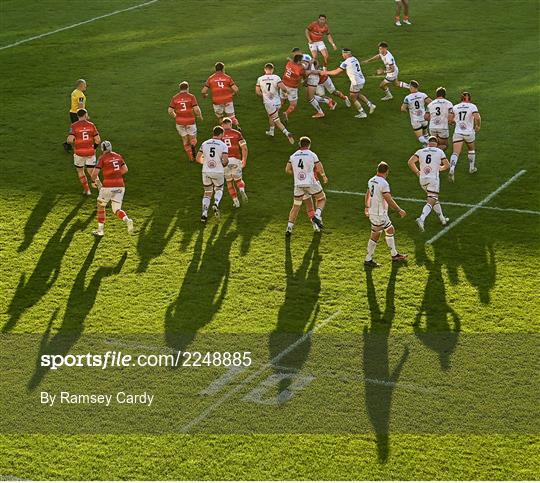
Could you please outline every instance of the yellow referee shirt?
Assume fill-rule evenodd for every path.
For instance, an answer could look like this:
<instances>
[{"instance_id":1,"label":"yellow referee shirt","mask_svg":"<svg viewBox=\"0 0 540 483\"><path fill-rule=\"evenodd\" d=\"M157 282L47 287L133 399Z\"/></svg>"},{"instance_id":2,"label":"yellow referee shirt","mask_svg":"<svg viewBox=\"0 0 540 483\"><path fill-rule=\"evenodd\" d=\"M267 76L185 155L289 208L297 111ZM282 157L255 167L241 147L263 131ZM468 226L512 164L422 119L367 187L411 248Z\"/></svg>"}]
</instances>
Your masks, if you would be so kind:
<instances>
[{"instance_id":1,"label":"yellow referee shirt","mask_svg":"<svg viewBox=\"0 0 540 483\"><path fill-rule=\"evenodd\" d=\"M85 108L86 98L85 93L78 89L75 89L71 94L71 107L70 112L75 113L80 109L79 104L79 102L82 102L82 108Z\"/></svg>"}]
</instances>

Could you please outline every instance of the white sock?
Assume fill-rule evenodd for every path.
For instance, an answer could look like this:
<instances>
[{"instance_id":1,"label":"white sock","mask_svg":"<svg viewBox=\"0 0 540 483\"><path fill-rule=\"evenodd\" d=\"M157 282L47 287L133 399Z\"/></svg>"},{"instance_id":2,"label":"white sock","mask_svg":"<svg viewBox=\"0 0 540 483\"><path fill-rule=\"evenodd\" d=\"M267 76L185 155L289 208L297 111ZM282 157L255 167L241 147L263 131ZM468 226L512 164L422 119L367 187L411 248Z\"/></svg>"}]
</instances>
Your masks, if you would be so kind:
<instances>
[{"instance_id":1,"label":"white sock","mask_svg":"<svg viewBox=\"0 0 540 483\"><path fill-rule=\"evenodd\" d=\"M294 223L290 222L288 222L287 227L288 230L292 230L294 225Z\"/></svg>"},{"instance_id":2,"label":"white sock","mask_svg":"<svg viewBox=\"0 0 540 483\"><path fill-rule=\"evenodd\" d=\"M471 167L474 167L475 165L475 158L476 156L475 151L469 151L468 154L469 163Z\"/></svg>"},{"instance_id":3,"label":"white sock","mask_svg":"<svg viewBox=\"0 0 540 483\"><path fill-rule=\"evenodd\" d=\"M456 166L458 161L458 154L454 153L451 155L450 162L450 172L454 172Z\"/></svg>"},{"instance_id":4,"label":"white sock","mask_svg":"<svg viewBox=\"0 0 540 483\"><path fill-rule=\"evenodd\" d=\"M423 135L418 138L419 142L423 144L427 144L427 140L425 136L426 135Z\"/></svg>"},{"instance_id":5,"label":"white sock","mask_svg":"<svg viewBox=\"0 0 540 483\"><path fill-rule=\"evenodd\" d=\"M367 251L365 259L365 261L369 261L372 260L375 250L377 246L377 242L376 242L370 238L368 241L367 247Z\"/></svg>"},{"instance_id":6,"label":"white sock","mask_svg":"<svg viewBox=\"0 0 540 483\"><path fill-rule=\"evenodd\" d=\"M391 251L391 255L394 256L398 254L398 253L395 246L395 240L393 235L391 236L386 235L385 238L387 244Z\"/></svg>"},{"instance_id":7,"label":"white sock","mask_svg":"<svg viewBox=\"0 0 540 483\"><path fill-rule=\"evenodd\" d=\"M430 204L426 203L426 204L423 208L420 218L422 222L425 221L425 220L429 214L431 212L432 208Z\"/></svg>"},{"instance_id":8,"label":"white sock","mask_svg":"<svg viewBox=\"0 0 540 483\"><path fill-rule=\"evenodd\" d=\"M324 97L316 95L314 97L317 101L317 102L321 103L329 104L330 100L329 98Z\"/></svg>"},{"instance_id":9,"label":"white sock","mask_svg":"<svg viewBox=\"0 0 540 483\"><path fill-rule=\"evenodd\" d=\"M391 93L389 88L387 86L384 90L385 94L390 95Z\"/></svg>"},{"instance_id":10,"label":"white sock","mask_svg":"<svg viewBox=\"0 0 540 483\"><path fill-rule=\"evenodd\" d=\"M318 113L322 113L323 112L316 98L314 98L309 101L313 108L314 107Z\"/></svg>"},{"instance_id":11,"label":"white sock","mask_svg":"<svg viewBox=\"0 0 540 483\"><path fill-rule=\"evenodd\" d=\"M223 190L219 189L221 190L216 190L214 194L214 204L218 206L222 198L223 194Z\"/></svg>"},{"instance_id":12,"label":"white sock","mask_svg":"<svg viewBox=\"0 0 540 483\"><path fill-rule=\"evenodd\" d=\"M433 211L438 215L441 220L444 220L445 218L442 209L441 205L437 202L433 207Z\"/></svg>"},{"instance_id":13,"label":"white sock","mask_svg":"<svg viewBox=\"0 0 540 483\"><path fill-rule=\"evenodd\" d=\"M405 88L409 88L411 86L408 83L400 81L399 83L399 87Z\"/></svg>"},{"instance_id":14,"label":"white sock","mask_svg":"<svg viewBox=\"0 0 540 483\"><path fill-rule=\"evenodd\" d=\"M285 127L283 130L284 135L288 136L290 133Z\"/></svg>"},{"instance_id":15,"label":"white sock","mask_svg":"<svg viewBox=\"0 0 540 483\"><path fill-rule=\"evenodd\" d=\"M203 197L202 204L203 214L206 214L210 205L210 198L206 197Z\"/></svg>"},{"instance_id":16,"label":"white sock","mask_svg":"<svg viewBox=\"0 0 540 483\"><path fill-rule=\"evenodd\" d=\"M104 223L98 223L98 231L100 232L104 231Z\"/></svg>"},{"instance_id":17,"label":"white sock","mask_svg":"<svg viewBox=\"0 0 540 483\"><path fill-rule=\"evenodd\" d=\"M273 134L274 134L275 127L274 126L270 126L269 128L269 132Z\"/></svg>"},{"instance_id":18,"label":"white sock","mask_svg":"<svg viewBox=\"0 0 540 483\"><path fill-rule=\"evenodd\" d=\"M319 208L318 207L315 211L315 215L317 218L321 218L321 216L322 210Z\"/></svg>"}]
</instances>

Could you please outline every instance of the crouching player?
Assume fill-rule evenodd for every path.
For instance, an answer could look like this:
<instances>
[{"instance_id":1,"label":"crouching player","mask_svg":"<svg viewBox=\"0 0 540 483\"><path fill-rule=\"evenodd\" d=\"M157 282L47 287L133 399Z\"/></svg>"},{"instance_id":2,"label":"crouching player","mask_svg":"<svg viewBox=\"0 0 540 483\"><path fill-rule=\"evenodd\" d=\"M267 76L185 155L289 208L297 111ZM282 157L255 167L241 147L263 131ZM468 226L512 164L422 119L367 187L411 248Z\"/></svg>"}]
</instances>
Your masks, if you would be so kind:
<instances>
[{"instance_id":1,"label":"crouching player","mask_svg":"<svg viewBox=\"0 0 540 483\"><path fill-rule=\"evenodd\" d=\"M408 161L409 168L418 176L421 187L427 194L427 200L420 217L415 219L421 231L424 231L424 224L427 217L434 210L443 225L447 224L449 219L444 216L439 200L439 189L440 183L439 176L439 172L449 169L449 162L444 152L437 147L438 140L436 136L429 136L427 147L417 150ZM419 168L416 166L419 162Z\"/></svg>"},{"instance_id":2,"label":"crouching player","mask_svg":"<svg viewBox=\"0 0 540 483\"><path fill-rule=\"evenodd\" d=\"M202 121L203 117L199 106L197 100L193 94L189 93L189 86L188 82L184 81L179 84L179 92L171 100L168 110L169 115L176 120L176 128L182 140L184 148L188 156L189 160L193 161L196 155L197 133L197 127L195 121L195 116Z\"/></svg>"},{"instance_id":3,"label":"crouching player","mask_svg":"<svg viewBox=\"0 0 540 483\"><path fill-rule=\"evenodd\" d=\"M108 141L101 142L101 148L103 152L98 161L91 174L92 180L97 184L99 191L97 202L97 211L98 229L93 231L94 235L100 237L104 235L105 213L105 209L110 200L113 213L127 225L127 230L129 234L133 234L133 220L129 218L125 211L121 209L125 190L125 186L123 176L128 172L128 168L122 156L112 150L112 144ZM103 177L103 181L100 180L99 176L100 170Z\"/></svg>"},{"instance_id":4,"label":"crouching player","mask_svg":"<svg viewBox=\"0 0 540 483\"><path fill-rule=\"evenodd\" d=\"M300 148L290 157L286 167L286 172L293 175L294 179L294 197L293 206L290 212L286 233L287 237L291 236L293 228L305 195L312 196L315 201L316 208L311 220L321 231L323 227L322 218L322 214L326 201L326 196L322 187L316 176L320 175L325 185L328 181L323 166L318 157L314 152L310 150L311 144L310 137L302 136L299 143Z\"/></svg>"},{"instance_id":5,"label":"crouching player","mask_svg":"<svg viewBox=\"0 0 540 483\"><path fill-rule=\"evenodd\" d=\"M384 231L386 243L390 249L393 262L397 262L406 261L407 254L400 254L396 249L394 236L395 230L388 215L388 207L395 209L402 218L406 216L406 212L399 207L391 195L390 188L387 178L389 173L389 167L387 163L382 162L378 165L376 175L369 180L368 185L368 190L365 196L365 215L369 218L371 225L371 235L367 247L367 251L364 263L365 268L375 268L381 266L373 260L373 256L382 232Z\"/></svg>"},{"instance_id":6,"label":"crouching player","mask_svg":"<svg viewBox=\"0 0 540 483\"><path fill-rule=\"evenodd\" d=\"M224 170L224 175L228 190L233 202L233 206L237 209L240 205L237 194L236 187L238 187L244 203L249 200L245 191L245 184L243 180L243 168L245 168L247 162L248 152L247 144L241 132L232 128L232 120L229 118L224 118L221 124L224 130L223 137L223 142L227 145L228 151L228 163Z\"/></svg>"}]
</instances>

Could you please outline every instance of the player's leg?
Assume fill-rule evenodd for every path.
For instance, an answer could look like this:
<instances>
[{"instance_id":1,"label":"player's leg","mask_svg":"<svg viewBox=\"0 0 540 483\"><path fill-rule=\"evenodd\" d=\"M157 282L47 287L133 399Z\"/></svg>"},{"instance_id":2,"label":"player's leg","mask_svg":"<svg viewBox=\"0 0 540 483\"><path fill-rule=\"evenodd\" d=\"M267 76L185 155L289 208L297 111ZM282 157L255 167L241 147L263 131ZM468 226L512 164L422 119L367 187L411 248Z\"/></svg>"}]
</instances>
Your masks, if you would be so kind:
<instances>
[{"instance_id":1,"label":"player's leg","mask_svg":"<svg viewBox=\"0 0 540 483\"><path fill-rule=\"evenodd\" d=\"M317 44L314 42L310 43L308 43L308 48L313 59L316 60L317 60L318 55L318 51Z\"/></svg>"},{"instance_id":2,"label":"player's leg","mask_svg":"<svg viewBox=\"0 0 540 483\"><path fill-rule=\"evenodd\" d=\"M201 220L204 224L208 218L208 212L210 205L213 192L213 188L212 181L208 176L203 173L202 175L204 192L202 200L202 209Z\"/></svg>"},{"instance_id":3,"label":"player's leg","mask_svg":"<svg viewBox=\"0 0 540 483\"><path fill-rule=\"evenodd\" d=\"M240 194L244 203L247 203L248 199L246 192L246 185L243 179L243 174L241 165L235 165L233 169L233 177L234 181L240 192Z\"/></svg>"},{"instance_id":4,"label":"player's leg","mask_svg":"<svg viewBox=\"0 0 540 483\"><path fill-rule=\"evenodd\" d=\"M269 120L269 128L266 132L266 135L273 137L275 132L275 123L269 114L268 118Z\"/></svg>"},{"instance_id":5,"label":"player's leg","mask_svg":"<svg viewBox=\"0 0 540 483\"><path fill-rule=\"evenodd\" d=\"M409 89L410 85L408 83L401 81L400 80L396 78L393 82L395 86L402 88Z\"/></svg>"},{"instance_id":6,"label":"player's leg","mask_svg":"<svg viewBox=\"0 0 540 483\"><path fill-rule=\"evenodd\" d=\"M223 195L224 177L223 175L215 175L212 179L214 195L214 199L213 210L215 217L219 218L220 214L219 209L219 205L221 201Z\"/></svg>"},{"instance_id":7,"label":"player's leg","mask_svg":"<svg viewBox=\"0 0 540 483\"><path fill-rule=\"evenodd\" d=\"M197 152L196 148L197 144L197 129L196 124L191 125L187 126L187 140L190 146L191 153L193 157L193 160L195 160Z\"/></svg>"},{"instance_id":8,"label":"player's leg","mask_svg":"<svg viewBox=\"0 0 540 483\"><path fill-rule=\"evenodd\" d=\"M364 263L364 266L368 268L375 268L379 266L379 264L373 260L373 258L380 236L382 229L374 224L374 222L370 218L371 226L371 232L370 237L368 241Z\"/></svg>"},{"instance_id":9,"label":"player's leg","mask_svg":"<svg viewBox=\"0 0 540 483\"><path fill-rule=\"evenodd\" d=\"M91 174L93 170L97 163L96 156L94 155L95 156L87 157L85 159L85 169L86 173L91 180ZM92 186L93 188L97 188L97 184L93 181L92 182Z\"/></svg>"},{"instance_id":10,"label":"player's leg","mask_svg":"<svg viewBox=\"0 0 540 483\"><path fill-rule=\"evenodd\" d=\"M316 208L311 222L315 223L322 231L323 227L322 216L322 212L325 206L326 202L326 196L322 188L320 190L312 195L315 201ZM318 190L320 186L317 186Z\"/></svg>"},{"instance_id":11,"label":"player's leg","mask_svg":"<svg viewBox=\"0 0 540 483\"><path fill-rule=\"evenodd\" d=\"M395 21L395 25L397 26L401 26L401 16L402 0L396 0L396 4Z\"/></svg>"},{"instance_id":12,"label":"player's leg","mask_svg":"<svg viewBox=\"0 0 540 483\"><path fill-rule=\"evenodd\" d=\"M388 219L388 223L384 229L385 235L385 240L390 250L393 263L394 262L398 262L406 260L407 256L406 254L400 254L397 250L394 237L395 233L395 229L390 221Z\"/></svg>"},{"instance_id":13,"label":"player's leg","mask_svg":"<svg viewBox=\"0 0 540 483\"><path fill-rule=\"evenodd\" d=\"M231 197L234 208L239 208L240 206L234 181L233 179L232 168L230 162L224 169L224 175L227 186L228 191Z\"/></svg>"},{"instance_id":14,"label":"player's leg","mask_svg":"<svg viewBox=\"0 0 540 483\"><path fill-rule=\"evenodd\" d=\"M133 220L129 218L126 212L122 209L122 205L125 188L113 188L111 191L112 195L111 200L111 207L114 214L127 225L128 233L133 234Z\"/></svg>"},{"instance_id":15,"label":"player's leg","mask_svg":"<svg viewBox=\"0 0 540 483\"><path fill-rule=\"evenodd\" d=\"M296 88L291 88L287 87L287 98L289 102L289 106L285 112L284 111L285 120L288 121L288 118L291 113L296 109L298 98L298 89Z\"/></svg>"},{"instance_id":16,"label":"player's leg","mask_svg":"<svg viewBox=\"0 0 540 483\"><path fill-rule=\"evenodd\" d=\"M301 191L295 190L294 200L293 201L293 205L290 211L288 221L286 232L286 236L290 236L292 232L294 224L296 221L300 208L302 204L302 199L305 194Z\"/></svg>"},{"instance_id":17,"label":"player's leg","mask_svg":"<svg viewBox=\"0 0 540 483\"><path fill-rule=\"evenodd\" d=\"M467 142L468 151L469 169L469 173L473 174L473 173L477 172L476 161L475 143L474 141L472 142Z\"/></svg>"},{"instance_id":18,"label":"player's leg","mask_svg":"<svg viewBox=\"0 0 540 483\"><path fill-rule=\"evenodd\" d=\"M420 125L417 124L412 126L413 127L413 131L417 139L422 145L426 145L427 143L427 139L425 135L424 127Z\"/></svg>"},{"instance_id":19,"label":"player's leg","mask_svg":"<svg viewBox=\"0 0 540 483\"><path fill-rule=\"evenodd\" d=\"M385 101L393 99L393 96L390 91L389 86L392 82L384 78L379 87L386 94L380 99L384 101Z\"/></svg>"},{"instance_id":20,"label":"player's leg","mask_svg":"<svg viewBox=\"0 0 540 483\"><path fill-rule=\"evenodd\" d=\"M231 119L232 124L235 129L240 130L239 122L235 115L234 105L233 102L230 102L224 105L224 109L225 115Z\"/></svg>"},{"instance_id":21,"label":"player's leg","mask_svg":"<svg viewBox=\"0 0 540 483\"><path fill-rule=\"evenodd\" d=\"M307 99L310 105L316 110L316 114L311 117L315 118L319 118L324 117L324 113L315 95L315 91L318 84L307 84ZM308 79L308 82L315 82L312 80Z\"/></svg>"},{"instance_id":22,"label":"player's leg","mask_svg":"<svg viewBox=\"0 0 540 483\"><path fill-rule=\"evenodd\" d=\"M368 106L369 110L369 114L372 114L376 108L376 105L371 102L361 91L363 86L360 86L360 90L358 93L358 97L359 101L363 102Z\"/></svg>"},{"instance_id":23,"label":"player's leg","mask_svg":"<svg viewBox=\"0 0 540 483\"><path fill-rule=\"evenodd\" d=\"M364 110L359 100L359 93L360 89L358 85L351 84L349 96L351 101L352 106L358 111L358 114L354 116L357 118L366 118L367 114Z\"/></svg>"},{"instance_id":24,"label":"player's leg","mask_svg":"<svg viewBox=\"0 0 540 483\"><path fill-rule=\"evenodd\" d=\"M407 25L412 25L409 18L409 0L401 0L403 4L403 23L405 23Z\"/></svg>"},{"instance_id":25,"label":"player's leg","mask_svg":"<svg viewBox=\"0 0 540 483\"><path fill-rule=\"evenodd\" d=\"M320 49L321 54L323 58L323 66L325 69L328 65L329 58L329 54L327 49L328 48L324 47Z\"/></svg>"},{"instance_id":26,"label":"player's leg","mask_svg":"<svg viewBox=\"0 0 540 483\"><path fill-rule=\"evenodd\" d=\"M287 130L287 129L281 121L279 117L279 110L277 109L270 115L269 116L270 122L271 122L280 129L283 133L288 139L291 144L295 142L294 138L291 132Z\"/></svg>"},{"instance_id":27,"label":"player's leg","mask_svg":"<svg viewBox=\"0 0 540 483\"><path fill-rule=\"evenodd\" d=\"M100 237L104 235L104 228L106 217L106 211L105 213L107 202L102 195L103 187L98 197L97 202L97 218L98 228L91 233L95 236L100 236Z\"/></svg>"},{"instance_id":28,"label":"player's leg","mask_svg":"<svg viewBox=\"0 0 540 483\"><path fill-rule=\"evenodd\" d=\"M449 180L453 182L455 178L455 171L462 148L464 141L462 136L458 134L458 135L454 134L453 141L453 152L450 159Z\"/></svg>"},{"instance_id":29,"label":"player's leg","mask_svg":"<svg viewBox=\"0 0 540 483\"><path fill-rule=\"evenodd\" d=\"M223 117L225 117L224 110L224 104L213 104L214 114L215 112L216 117L218 120L218 124L221 124Z\"/></svg>"},{"instance_id":30,"label":"player's leg","mask_svg":"<svg viewBox=\"0 0 540 483\"><path fill-rule=\"evenodd\" d=\"M83 194L87 195L91 195L90 187L89 186L88 181L85 170L85 162L84 158L74 154L74 164L76 168L77 175L81 184L83 188Z\"/></svg>"},{"instance_id":31,"label":"player's leg","mask_svg":"<svg viewBox=\"0 0 540 483\"><path fill-rule=\"evenodd\" d=\"M445 137L442 132L440 132L437 134L437 138L438 146L441 150L445 151L448 147L448 135L447 131Z\"/></svg>"}]
</instances>

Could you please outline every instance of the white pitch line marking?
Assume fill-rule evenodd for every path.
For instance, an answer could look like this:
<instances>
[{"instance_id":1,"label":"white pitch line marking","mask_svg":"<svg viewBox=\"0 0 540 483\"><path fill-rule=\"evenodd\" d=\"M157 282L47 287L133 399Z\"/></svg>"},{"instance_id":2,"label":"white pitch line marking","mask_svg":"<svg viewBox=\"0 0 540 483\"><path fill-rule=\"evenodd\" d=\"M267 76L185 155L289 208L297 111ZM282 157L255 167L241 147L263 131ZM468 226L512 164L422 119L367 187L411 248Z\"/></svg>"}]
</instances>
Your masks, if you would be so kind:
<instances>
[{"instance_id":1,"label":"white pitch line marking","mask_svg":"<svg viewBox=\"0 0 540 483\"><path fill-rule=\"evenodd\" d=\"M526 173L526 170L521 170L514 175L487 196L476 205L472 207L466 212L452 222L442 230L435 235L426 242L426 246L432 244L444 235L450 230L461 222L473 213L479 208L486 204L498 194L519 178Z\"/></svg>"},{"instance_id":2,"label":"white pitch line marking","mask_svg":"<svg viewBox=\"0 0 540 483\"><path fill-rule=\"evenodd\" d=\"M207 416L224 403L225 401L238 392L245 386L258 377L280 360L295 349L299 345L309 338L313 334L325 326L341 313L340 309L327 318L320 324L316 326L286 348L258 370L233 387L214 403L204 410L196 417L189 422L182 428L182 432L187 432L192 428L207 418Z\"/></svg>"},{"instance_id":3,"label":"white pitch line marking","mask_svg":"<svg viewBox=\"0 0 540 483\"><path fill-rule=\"evenodd\" d=\"M115 11L80 22L48 32L39 35L24 39L18 41L11 44L0 47L0 50L2 50L17 46L28 42L42 38L67 30L101 19L109 17L114 15L132 10L139 8L158 2L160 0L150 0L150 1L123 9Z\"/></svg>"},{"instance_id":4,"label":"white pitch line marking","mask_svg":"<svg viewBox=\"0 0 540 483\"><path fill-rule=\"evenodd\" d=\"M520 209L514 208L504 208L488 206L478 206L478 204L473 204L454 202L446 201L442 200L441 205L445 205L462 207L471 208L476 207L481 209L497 211L508 212L512 212L524 214L540 215L540 211ZM324 190L331 193L358 196L365 196L365 193L348 191L330 190ZM401 201L412 202L422 204L426 203L426 199L420 199L401 197L394 197L395 200Z\"/></svg>"}]
</instances>

